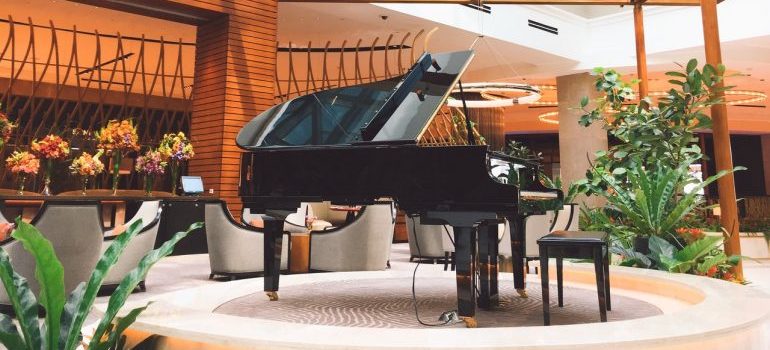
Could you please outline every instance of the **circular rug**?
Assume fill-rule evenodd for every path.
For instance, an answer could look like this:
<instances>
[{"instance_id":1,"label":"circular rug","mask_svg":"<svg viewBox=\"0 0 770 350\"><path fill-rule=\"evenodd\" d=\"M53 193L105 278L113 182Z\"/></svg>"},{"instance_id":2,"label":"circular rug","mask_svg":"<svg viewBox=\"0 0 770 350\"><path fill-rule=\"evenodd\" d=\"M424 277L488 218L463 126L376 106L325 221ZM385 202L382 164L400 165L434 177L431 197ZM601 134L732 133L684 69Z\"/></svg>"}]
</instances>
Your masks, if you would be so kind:
<instances>
[{"instance_id":1,"label":"circular rug","mask_svg":"<svg viewBox=\"0 0 770 350\"><path fill-rule=\"evenodd\" d=\"M237 316L303 324L355 327L386 328L414 328L427 327L417 323L411 291L411 278L388 278L386 279L346 280L330 282L320 282L284 287L279 290L279 301L270 302L262 291L232 300L219 306L214 312ZM513 327L542 325L541 285L530 278L527 289L530 298L522 298L517 295L511 281L502 279L500 287L500 305L492 310L482 310L477 308L476 315L479 327ZM595 290L564 287L564 307L560 308L556 304L557 293L555 284L550 287L552 325L558 325L599 322L598 296ZM427 323L438 323L438 318L443 312L456 309L456 290L455 279L443 278L419 278L416 282L417 303L420 319ZM612 311L608 311L608 321L627 320L663 314L659 308L647 302L617 295L612 295ZM450 326L465 327L461 322Z\"/></svg>"}]
</instances>

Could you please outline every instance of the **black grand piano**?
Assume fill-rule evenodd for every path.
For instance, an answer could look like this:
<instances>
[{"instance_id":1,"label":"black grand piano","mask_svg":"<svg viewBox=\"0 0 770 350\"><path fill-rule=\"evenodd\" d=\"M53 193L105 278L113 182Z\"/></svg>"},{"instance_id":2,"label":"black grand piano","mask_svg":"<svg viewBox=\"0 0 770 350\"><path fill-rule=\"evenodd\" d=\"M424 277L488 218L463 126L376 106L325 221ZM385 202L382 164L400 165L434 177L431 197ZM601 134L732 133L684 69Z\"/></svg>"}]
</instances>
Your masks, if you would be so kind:
<instances>
[{"instance_id":1,"label":"black grand piano","mask_svg":"<svg viewBox=\"0 0 770 350\"><path fill-rule=\"evenodd\" d=\"M524 221L527 215L554 209L561 204L562 191L544 187L538 180L538 165L491 151L488 146L477 143L461 111L448 108L445 104L473 56L473 50L434 54L424 53L404 75L392 79L321 91L295 98L275 106L250 121L238 134L236 142L244 151L241 162L240 195L244 205L258 212L275 213L276 220L265 220L265 290L273 301L277 299L282 233L282 213L294 212L301 202L329 201L340 204L367 205L389 197L409 215L419 215L423 224L452 225L455 233L458 313L468 327L475 327L475 307L488 308L496 306L498 301L497 268L497 223L505 217L510 221L515 287L524 297Z\"/></svg>"}]
</instances>

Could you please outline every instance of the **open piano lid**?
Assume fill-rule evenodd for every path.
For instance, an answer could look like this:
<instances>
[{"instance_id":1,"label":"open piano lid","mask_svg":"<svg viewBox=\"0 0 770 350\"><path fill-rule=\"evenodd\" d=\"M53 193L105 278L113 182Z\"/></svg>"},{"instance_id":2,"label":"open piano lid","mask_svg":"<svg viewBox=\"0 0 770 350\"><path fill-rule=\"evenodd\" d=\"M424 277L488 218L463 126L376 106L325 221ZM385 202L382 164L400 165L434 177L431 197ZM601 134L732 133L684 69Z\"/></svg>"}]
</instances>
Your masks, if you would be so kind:
<instances>
[{"instance_id":1,"label":"open piano lid","mask_svg":"<svg viewBox=\"0 0 770 350\"><path fill-rule=\"evenodd\" d=\"M444 103L474 55L472 50L434 54L424 53L405 75L386 80L321 91L295 98L277 105L262 113L245 125L236 138L237 146L247 150L301 146L323 146L378 143L391 144L414 144Z\"/></svg>"}]
</instances>

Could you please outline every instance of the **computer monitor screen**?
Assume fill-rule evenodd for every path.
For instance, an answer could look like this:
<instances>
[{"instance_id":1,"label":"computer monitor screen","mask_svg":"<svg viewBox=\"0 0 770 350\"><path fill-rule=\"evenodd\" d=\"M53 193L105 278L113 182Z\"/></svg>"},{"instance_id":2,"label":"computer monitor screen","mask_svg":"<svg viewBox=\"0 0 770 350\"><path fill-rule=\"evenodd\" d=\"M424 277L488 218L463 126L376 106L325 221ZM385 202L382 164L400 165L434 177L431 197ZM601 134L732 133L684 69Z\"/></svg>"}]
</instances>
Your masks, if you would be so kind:
<instances>
[{"instance_id":1,"label":"computer monitor screen","mask_svg":"<svg viewBox=\"0 0 770 350\"><path fill-rule=\"evenodd\" d=\"M204 192L202 178L199 176L182 176L181 181L182 189L185 194L200 194Z\"/></svg>"}]
</instances>

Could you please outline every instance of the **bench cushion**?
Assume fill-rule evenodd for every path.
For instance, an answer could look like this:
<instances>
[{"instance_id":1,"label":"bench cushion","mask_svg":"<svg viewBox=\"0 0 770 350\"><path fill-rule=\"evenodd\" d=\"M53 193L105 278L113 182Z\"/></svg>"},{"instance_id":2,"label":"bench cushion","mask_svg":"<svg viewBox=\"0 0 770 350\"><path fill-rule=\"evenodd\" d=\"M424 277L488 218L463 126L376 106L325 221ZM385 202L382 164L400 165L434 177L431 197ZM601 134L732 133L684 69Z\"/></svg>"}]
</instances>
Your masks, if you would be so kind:
<instances>
[{"instance_id":1,"label":"bench cushion","mask_svg":"<svg viewBox=\"0 0 770 350\"><path fill-rule=\"evenodd\" d=\"M607 238L608 237L607 233L599 231L555 231L537 240L539 245L540 244L606 244Z\"/></svg>"}]
</instances>

